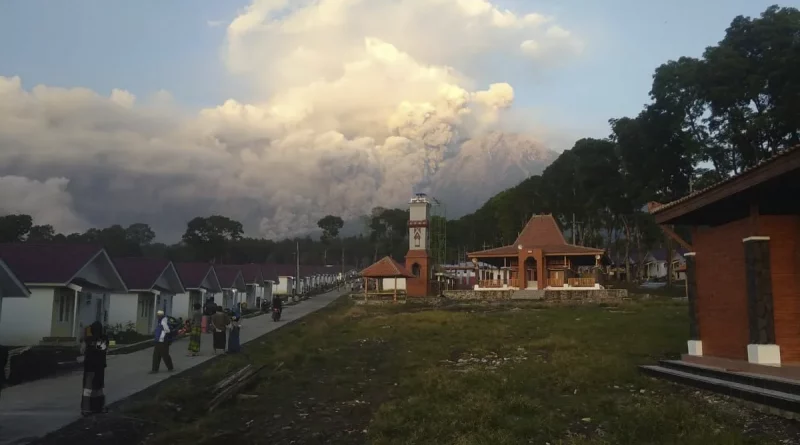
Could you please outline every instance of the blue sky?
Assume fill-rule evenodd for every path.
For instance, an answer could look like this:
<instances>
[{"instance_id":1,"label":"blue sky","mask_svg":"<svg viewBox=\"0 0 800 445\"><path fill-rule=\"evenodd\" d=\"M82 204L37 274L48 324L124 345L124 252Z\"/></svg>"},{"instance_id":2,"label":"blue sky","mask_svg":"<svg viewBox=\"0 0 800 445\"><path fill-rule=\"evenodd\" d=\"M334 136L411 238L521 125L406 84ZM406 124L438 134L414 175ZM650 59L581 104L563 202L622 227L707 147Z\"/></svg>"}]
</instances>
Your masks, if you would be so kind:
<instances>
[{"instance_id":1,"label":"blue sky","mask_svg":"<svg viewBox=\"0 0 800 445\"><path fill-rule=\"evenodd\" d=\"M221 2L208 0L70 1L9 0L0 2L0 76L20 75L27 88L40 83L63 87L86 86L106 95L112 88L124 88L142 98L162 88L170 91L179 104L190 108L217 105L230 96L247 102L247 92L228 76L220 59L225 27L208 27L208 21L229 20L249 2L242 0ZM558 70L544 74L495 70L492 75L477 80L488 82L508 81L517 89L517 107L529 107L540 111L536 118L547 125L574 135L606 136L608 118L635 114L646 101L653 69L665 61L682 56L699 56L704 48L719 41L732 18L737 15L757 15L774 2L758 0L677 0L662 2L635 0L502 0L500 4L518 11L533 11L556 15L559 23L586 40L587 46L583 56ZM784 2L782 6L800 6L800 1Z\"/></svg>"}]
</instances>

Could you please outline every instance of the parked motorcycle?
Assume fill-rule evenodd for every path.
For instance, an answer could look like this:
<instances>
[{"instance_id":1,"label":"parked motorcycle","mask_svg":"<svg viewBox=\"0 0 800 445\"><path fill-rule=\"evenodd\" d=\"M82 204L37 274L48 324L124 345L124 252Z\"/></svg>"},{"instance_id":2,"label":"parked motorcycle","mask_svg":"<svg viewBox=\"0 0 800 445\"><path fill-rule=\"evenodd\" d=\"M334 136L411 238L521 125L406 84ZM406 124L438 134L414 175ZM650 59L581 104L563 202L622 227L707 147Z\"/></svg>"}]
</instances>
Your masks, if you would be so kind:
<instances>
[{"instance_id":1,"label":"parked motorcycle","mask_svg":"<svg viewBox=\"0 0 800 445\"><path fill-rule=\"evenodd\" d=\"M281 309L279 308L273 308L272 313L272 318L274 322L278 322L280 318L281 314Z\"/></svg>"}]
</instances>

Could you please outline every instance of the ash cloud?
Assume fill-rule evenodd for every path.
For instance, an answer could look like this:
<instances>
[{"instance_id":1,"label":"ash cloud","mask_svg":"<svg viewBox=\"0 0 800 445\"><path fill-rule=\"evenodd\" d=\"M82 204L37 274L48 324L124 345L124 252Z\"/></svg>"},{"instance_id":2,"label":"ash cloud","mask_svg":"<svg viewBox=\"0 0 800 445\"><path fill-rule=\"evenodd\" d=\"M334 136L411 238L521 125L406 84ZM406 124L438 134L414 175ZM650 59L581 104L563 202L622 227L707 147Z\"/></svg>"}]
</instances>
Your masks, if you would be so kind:
<instances>
[{"instance_id":1,"label":"ash cloud","mask_svg":"<svg viewBox=\"0 0 800 445\"><path fill-rule=\"evenodd\" d=\"M172 109L168 92L158 92L156 100L141 104L130 92L118 88L106 95L83 88L24 87L19 77L0 77L0 185L9 192L0 193L0 210L20 209L63 231L139 221L152 224L162 239L175 239L190 217L219 213L241 220L250 234L276 238L301 233L315 227L317 219L329 213L353 219L376 206L401 205L420 184L436 190L465 186L459 166L478 167L471 159L506 157L499 165L523 178L532 164L548 162L550 155L530 136L498 137L504 112L513 105L514 87L502 81L502 67L487 70L499 81L479 88L468 68L499 53L508 54L509 62L543 66L580 54L583 43L548 17L533 13L519 14L503 10L485 0L341 0L298 1L256 0L229 23L223 50L230 75L251 85L258 95L245 101L232 99L188 117Z\"/></svg>"}]
</instances>

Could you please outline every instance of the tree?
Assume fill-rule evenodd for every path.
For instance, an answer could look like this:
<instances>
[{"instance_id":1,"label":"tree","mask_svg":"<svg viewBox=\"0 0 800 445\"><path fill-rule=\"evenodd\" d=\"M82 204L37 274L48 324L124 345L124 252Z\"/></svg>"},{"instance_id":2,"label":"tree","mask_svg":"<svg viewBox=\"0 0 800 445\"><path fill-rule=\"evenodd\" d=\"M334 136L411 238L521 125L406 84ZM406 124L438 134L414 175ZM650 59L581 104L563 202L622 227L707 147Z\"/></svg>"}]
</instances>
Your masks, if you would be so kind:
<instances>
[{"instance_id":1,"label":"tree","mask_svg":"<svg viewBox=\"0 0 800 445\"><path fill-rule=\"evenodd\" d=\"M323 230L321 241L325 247L324 252L324 262L327 266L327 252L331 241L338 237L340 231L344 224L344 223L341 217L330 215L326 215L317 222L318 227Z\"/></svg>"},{"instance_id":2,"label":"tree","mask_svg":"<svg viewBox=\"0 0 800 445\"><path fill-rule=\"evenodd\" d=\"M33 225L33 221L31 215L21 214L12 214L0 217L0 242L18 242L23 241L30 231Z\"/></svg>"},{"instance_id":3,"label":"tree","mask_svg":"<svg viewBox=\"0 0 800 445\"><path fill-rule=\"evenodd\" d=\"M26 241L31 242L44 242L53 241L55 237L55 231L52 225L35 225L31 227L31 228L27 236Z\"/></svg>"},{"instance_id":4,"label":"tree","mask_svg":"<svg viewBox=\"0 0 800 445\"><path fill-rule=\"evenodd\" d=\"M125 230L127 240L140 246L145 246L151 244L155 238L155 233L148 224L142 223L135 223L128 226Z\"/></svg>"},{"instance_id":5,"label":"tree","mask_svg":"<svg viewBox=\"0 0 800 445\"><path fill-rule=\"evenodd\" d=\"M215 262L222 259L227 250L228 243L232 241L238 241L243 236L243 227L241 223L224 216L217 215L213 215L208 217L197 217L193 219L187 224L187 228L182 238L185 243L193 249L198 259Z\"/></svg>"}]
</instances>

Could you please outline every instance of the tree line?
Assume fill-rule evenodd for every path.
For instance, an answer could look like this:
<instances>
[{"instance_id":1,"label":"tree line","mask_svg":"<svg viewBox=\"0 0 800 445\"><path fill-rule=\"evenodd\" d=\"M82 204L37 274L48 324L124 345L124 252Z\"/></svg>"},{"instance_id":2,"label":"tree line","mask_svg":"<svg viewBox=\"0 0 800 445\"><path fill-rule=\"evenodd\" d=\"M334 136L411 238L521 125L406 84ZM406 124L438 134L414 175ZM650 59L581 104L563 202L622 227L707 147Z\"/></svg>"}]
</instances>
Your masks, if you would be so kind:
<instances>
[{"instance_id":1,"label":"tree line","mask_svg":"<svg viewBox=\"0 0 800 445\"><path fill-rule=\"evenodd\" d=\"M435 221L443 232L433 240L447 262L465 261L465 252L511 244L532 214L552 213L571 240L578 244L606 249L612 258L633 258L640 262L647 250L666 247L670 255L675 246L654 223L645 207L649 201L668 202L724 179L800 143L800 59L800 10L771 6L757 18L735 17L719 43L706 49L701 58L684 57L664 63L655 70L649 101L637 116L610 118L608 138L579 140L542 172L495 196L473 213L458 219ZM155 256L180 261L200 260L237 263L258 262L294 263L297 243L302 264L345 264L363 267L387 254L401 260L407 251L408 210L378 207L362 218L362 234L343 238L339 233L343 225L341 218L330 214L317 223L323 234L318 240L309 236L278 241L244 237L241 223L222 216L192 218L180 243L169 245L154 242L155 234L145 223L90 230L82 234L59 235L49 226L35 225L28 215L11 215L0 219L0 241L43 241L52 240L98 242L115 254ZM688 235L678 226L677 230L688 240Z\"/></svg>"}]
</instances>

